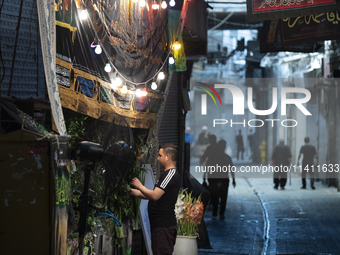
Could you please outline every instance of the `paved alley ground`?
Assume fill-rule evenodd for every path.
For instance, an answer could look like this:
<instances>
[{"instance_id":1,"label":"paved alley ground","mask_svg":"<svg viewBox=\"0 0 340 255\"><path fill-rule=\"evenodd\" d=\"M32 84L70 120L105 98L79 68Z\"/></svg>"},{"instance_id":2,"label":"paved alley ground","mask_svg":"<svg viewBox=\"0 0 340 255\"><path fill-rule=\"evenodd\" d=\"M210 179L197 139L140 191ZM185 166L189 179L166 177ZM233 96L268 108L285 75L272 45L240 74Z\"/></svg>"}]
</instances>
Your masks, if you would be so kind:
<instances>
[{"instance_id":1,"label":"paved alley ground","mask_svg":"<svg viewBox=\"0 0 340 255\"><path fill-rule=\"evenodd\" d=\"M200 249L198 254L287 254L340 254L340 194L336 188L324 186L321 182L316 182L316 189L312 191L309 187L305 190L301 189L301 180L297 175L288 182L285 190L274 190L272 177L268 176L263 178L236 178L237 185L235 189L230 185L225 219L213 218L211 212L211 206L208 207L204 218L206 223L212 248L211 250Z\"/></svg>"}]
</instances>

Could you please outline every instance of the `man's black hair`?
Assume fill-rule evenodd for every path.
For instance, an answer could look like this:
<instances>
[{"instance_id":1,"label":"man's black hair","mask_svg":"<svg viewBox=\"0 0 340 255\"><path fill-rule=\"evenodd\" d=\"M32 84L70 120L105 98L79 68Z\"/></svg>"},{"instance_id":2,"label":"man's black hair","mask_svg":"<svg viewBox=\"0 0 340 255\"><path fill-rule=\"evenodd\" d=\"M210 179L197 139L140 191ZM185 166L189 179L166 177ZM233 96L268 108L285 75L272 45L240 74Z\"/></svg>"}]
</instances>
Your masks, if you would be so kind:
<instances>
[{"instance_id":1,"label":"man's black hair","mask_svg":"<svg viewBox=\"0 0 340 255\"><path fill-rule=\"evenodd\" d=\"M176 162L177 162L178 156L178 146L173 144L164 144L160 146L161 150L162 148L165 155L169 155L171 159L172 160Z\"/></svg>"}]
</instances>

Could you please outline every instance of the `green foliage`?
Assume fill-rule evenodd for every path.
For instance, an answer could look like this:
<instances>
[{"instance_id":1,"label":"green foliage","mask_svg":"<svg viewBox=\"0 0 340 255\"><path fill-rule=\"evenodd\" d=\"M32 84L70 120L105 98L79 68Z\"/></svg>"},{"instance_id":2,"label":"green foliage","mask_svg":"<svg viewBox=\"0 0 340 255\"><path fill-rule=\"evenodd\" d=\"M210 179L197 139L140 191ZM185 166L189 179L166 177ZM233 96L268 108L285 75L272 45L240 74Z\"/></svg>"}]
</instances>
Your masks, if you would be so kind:
<instances>
[{"instance_id":1,"label":"green foliage","mask_svg":"<svg viewBox=\"0 0 340 255\"><path fill-rule=\"evenodd\" d=\"M109 180L105 180L104 168L100 163L94 165L91 173L89 194L91 198L91 203L95 205L102 205L106 201L107 203L101 212L105 212L109 210L117 217L124 226L131 226L135 229L139 229L139 219L138 215L140 202L141 200L129 194L130 184L131 180L135 177L139 178L143 183L145 170L137 160L138 152L140 150L143 154L148 153L151 143L146 144L141 137L137 137L135 145L135 153L136 157L132 163L132 167L119 182L114 183L115 187L109 195L107 202L105 199L105 184ZM70 136L70 149L75 148L80 141L85 140L86 132L91 132L91 142L96 142L100 143L108 130L103 126L99 126L91 131L86 129L90 120L86 117L74 117L67 120L68 133ZM122 229L117 226L112 218L103 217L97 218L98 211L90 209L88 214L88 218L87 222L89 231L95 231L95 222L99 220L107 233L111 233L114 244L120 247L124 247L125 238L122 234ZM71 181L72 189L80 192L73 192L72 202L76 212L79 207L81 199L81 192L83 191L84 177L84 168L89 163L77 162L77 170L71 172ZM75 217L79 219L79 215ZM114 140L114 137L109 139Z\"/></svg>"},{"instance_id":2,"label":"green foliage","mask_svg":"<svg viewBox=\"0 0 340 255\"><path fill-rule=\"evenodd\" d=\"M89 117L85 117L81 116L82 117L73 117L66 120L67 132L70 136L70 139L69 144L71 149L75 148L75 147L80 140L84 137L85 133L85 123L88 118Z\"/></svg>"}]
</instances>

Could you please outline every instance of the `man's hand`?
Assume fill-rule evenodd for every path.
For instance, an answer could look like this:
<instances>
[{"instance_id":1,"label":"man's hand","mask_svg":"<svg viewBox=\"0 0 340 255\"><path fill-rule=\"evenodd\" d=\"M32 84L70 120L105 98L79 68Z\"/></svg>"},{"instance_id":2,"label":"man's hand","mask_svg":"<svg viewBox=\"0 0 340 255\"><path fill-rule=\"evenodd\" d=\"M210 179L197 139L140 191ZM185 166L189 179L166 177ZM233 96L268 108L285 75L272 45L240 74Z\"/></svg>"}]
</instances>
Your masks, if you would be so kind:
<instances>
[{"instance_id":1,"label":"man's hand","mask_svg":"<svg viewBox=\"0 0 340 255\"><path fill-rule=\"evenodd\" d=\"M143 185L138 178L134 177L131 183L136 189L132 188L130 188L129 192L130 194L143 199L147 199L157 201L165 192L165 191L157 187L156 187L152 190L150 190Z\"/></svg>"},{"instance_id":2,"label":"man's hand","mask_svg":"<svg viewBox=\"0 0 340 255\"><path fill-rule=\"evenodd\" d=\"M138 178L134 177L131 182L131 183L135 188L140 189L143 185Z\"/></svg>"},{"instance_id":3,"label":"man's hand","mask_svg":"<svg viewBox=\"0 0 340 255\"><path fill-rule=\"evenodd\" d=\"M236 187L236 183L234 179L232 183L232 184L234 188Z\"/></svg>"}]
</instances>

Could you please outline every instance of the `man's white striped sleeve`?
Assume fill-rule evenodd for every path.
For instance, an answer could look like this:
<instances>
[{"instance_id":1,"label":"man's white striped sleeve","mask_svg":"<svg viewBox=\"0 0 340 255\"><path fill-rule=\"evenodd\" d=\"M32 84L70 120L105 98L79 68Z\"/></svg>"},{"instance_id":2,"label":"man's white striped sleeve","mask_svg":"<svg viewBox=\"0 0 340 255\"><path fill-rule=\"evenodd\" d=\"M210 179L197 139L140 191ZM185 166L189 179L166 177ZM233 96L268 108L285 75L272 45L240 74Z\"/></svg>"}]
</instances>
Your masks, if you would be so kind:
<instances>
[{"instance_id":1,"label":"man's white striped sleeve","mask_svg":"<svg viewBox=\"0 0 340 255\"><path fill-rule=\"evenodd\" d=\"M160 185L161 188L164 189L165 189L168 184L174 175L176 171L175 169L171 169L171 171L170 169L167 175L164 179Z\"/></svg>"}]
</instances>

